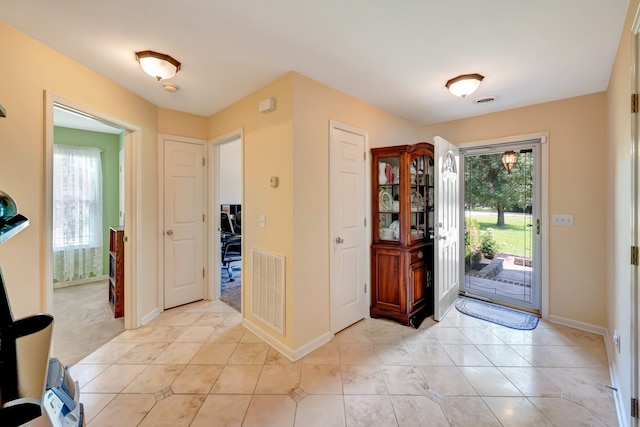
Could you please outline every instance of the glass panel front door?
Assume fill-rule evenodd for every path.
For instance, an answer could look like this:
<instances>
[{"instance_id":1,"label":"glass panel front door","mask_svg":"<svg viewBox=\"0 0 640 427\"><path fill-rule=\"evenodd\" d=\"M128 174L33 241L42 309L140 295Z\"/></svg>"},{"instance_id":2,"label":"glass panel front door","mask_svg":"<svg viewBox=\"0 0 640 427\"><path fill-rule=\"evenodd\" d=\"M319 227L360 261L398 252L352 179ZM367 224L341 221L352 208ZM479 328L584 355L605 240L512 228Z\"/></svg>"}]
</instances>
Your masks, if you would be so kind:
<instances>
[{"instance_id":1,"label":"glass panel front door","mask_svg":"<svg viewBox=\"0 0 640 427\"><path fill-rule=\"evenodd\" d=\"M538 180L537 155L540 147L536 144L531 146L493 149L490 154L464 154L465 244L465 277L463 289L467 294L488 298L493 301L533 311L540 311L539 265L537 258L540 229L537 198L537 184Z\"/></svg>"}]
</instances>

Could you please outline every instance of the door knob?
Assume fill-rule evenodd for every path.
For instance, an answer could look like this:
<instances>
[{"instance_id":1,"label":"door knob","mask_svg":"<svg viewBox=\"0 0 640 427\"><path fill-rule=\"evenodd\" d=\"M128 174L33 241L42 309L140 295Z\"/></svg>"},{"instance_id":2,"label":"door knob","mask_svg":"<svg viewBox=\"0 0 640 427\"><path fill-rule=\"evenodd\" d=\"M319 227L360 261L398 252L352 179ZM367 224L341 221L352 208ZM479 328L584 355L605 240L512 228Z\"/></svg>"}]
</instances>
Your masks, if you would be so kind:
<instances>
[{"instance_id":1,"label":"door knob","mask_svg":"<svg viewBox=\"0 0 640 427\"><path fill-rule=\"evenodd\" d=\"M335 239L335 243L337 244L341 244L344 243L344 239L340 238L342 237L338 237Z\"/></svg>"},{"instance_id":2,"label":"door knob","mask_svg":"<svg viewBox=\"0 0 640 427\"><path fill-rule=\"evenodd\" d=\"M169 231L168 229L166 233L168 236L172 236L173 234L173 230L169 229Z\"/></svg>"},{"instance_id":3,"label":"door knob","mask_svg":"<svg viewBox=\"0 0 640 427\"><path fill-rule=\"evenodd\" d=\"M445 235L441 235L437 237L439 238L437 239L442 240L446 240L447 236Z\"/></svg>"}]
</instances>

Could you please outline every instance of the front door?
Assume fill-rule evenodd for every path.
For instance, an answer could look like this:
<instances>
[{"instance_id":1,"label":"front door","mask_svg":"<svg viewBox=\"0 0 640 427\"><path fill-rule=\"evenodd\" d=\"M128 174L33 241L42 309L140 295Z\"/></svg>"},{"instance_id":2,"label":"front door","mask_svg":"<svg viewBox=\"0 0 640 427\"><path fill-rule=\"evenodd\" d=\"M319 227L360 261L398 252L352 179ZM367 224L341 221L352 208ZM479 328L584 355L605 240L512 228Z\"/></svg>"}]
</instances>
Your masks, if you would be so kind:
<instances>
[{"instance_id":1,"label":"front door","mask_svg":"<svg viewBox=\"0 0 640 427\"><path fill-rule=\"evenodd\" d=\"M164 297L164 308L166 309L203 299L204 295L204 238L205 234L204 211L204 187L203 144L164 139Z\"/></svg>"},{"instance_id":2,"label":"front door","mask_svg":"<svg viewBox=\"0 0 640 427\"><path fill-rule=\"evenodd\" d=\"M368 255L365 206L365 168L366 132L336 123L332 121L330 140L330 244L332 249L330 257L332 308L332 331L338 332L365 317L369 306L369 299L367 280Z\"/></svg>"},{"instance_id":3,"label":"front door","mask_svg":"<svg viewBox=\"0 0 640 427\"><path fill-rule=\"evenodd\" d=\"M540 218L540 153L540 141L510 144L476 147L463 153L465 230L465 254L464 275L462 288L466 295L487 299L493 302L533 312L539 312L541 308L540 253L541 241Z\"/></svg>"},{"instance_id":4,"label":"front door","mask_svg":"<svg viewBox=\"0 0 640 427\"><path fill-rule=\"evenodd\" d=\"M460 215L459 208L459 151L457 147L442 138L434 137L436 163L435 169L435 207L436 211L434 231L434 269L435 275L434 298L434 319L440 321L455 302L459 292L460 263L459 230Z\"/></svg>"}]
</instances>

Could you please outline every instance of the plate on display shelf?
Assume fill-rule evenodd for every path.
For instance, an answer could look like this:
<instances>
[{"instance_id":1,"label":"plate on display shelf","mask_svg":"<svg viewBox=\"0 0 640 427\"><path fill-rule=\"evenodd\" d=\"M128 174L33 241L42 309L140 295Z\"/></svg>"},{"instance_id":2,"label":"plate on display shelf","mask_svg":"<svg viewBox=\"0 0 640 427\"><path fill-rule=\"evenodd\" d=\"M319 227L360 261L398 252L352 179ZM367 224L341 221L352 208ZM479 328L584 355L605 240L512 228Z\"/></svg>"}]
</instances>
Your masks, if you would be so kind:
<instances>
[{"instance_id":1,"label":"plate on display shelf","mask_svg":"<svg viewBox=\"0 0 640 427\"><path fill-rule=\"evenodd\" d=\"M390 211L392 210L393 202L393 198L391 194L385 189L380 189L379 196L379 202L380 210L383 211Z\"/></svg>"},{"instance_id":2,"label":"plate on display shelf","mask_svg":"<svg viewBox=\"0 0 640 427\"><path fill-rule=\"evenodd\" d=\"M424 200L422 195L417 192L413 192L412 195L411 200L412 210L416 208L420 210L424 209Z\"/></svg>"}]
</instances>

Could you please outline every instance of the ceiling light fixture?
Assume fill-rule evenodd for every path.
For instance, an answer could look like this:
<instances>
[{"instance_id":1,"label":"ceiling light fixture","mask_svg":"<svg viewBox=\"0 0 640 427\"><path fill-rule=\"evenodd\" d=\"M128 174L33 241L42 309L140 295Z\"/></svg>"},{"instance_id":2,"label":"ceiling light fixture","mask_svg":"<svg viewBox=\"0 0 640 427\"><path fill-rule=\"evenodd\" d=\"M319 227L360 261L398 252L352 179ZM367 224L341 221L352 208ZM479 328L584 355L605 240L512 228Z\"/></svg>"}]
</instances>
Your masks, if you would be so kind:
<instances>
[{"instance_id":1,"label":"ceiling light fixture","mask_svg":"<svg viewBox=\"0 0 640 427\"><path fill-rule=\"evenodd\" d=\"M467 74L465 75L461 75L451 79L445 85L448 90L454 95L463 98L473 93L479 86L484 77L479 74Z\"/></svg>"},{"instance_id":2,"label":"ceiling light fixture","mask_svg":"<svg viewBox=\"0 0 640 427\"><path fill-rule=\"evenodd\" d=\"M176 73L180 70L181 66L180 62L168 55L151 51L142 51L140 52L136 52L136 58L144 72L155 78L159 81L164 79L168 79L174 77Z\"/></svg>"},{"instance_id":3,"label":"ceiling light fixture","mask_svg":"<svg viewBox=\"0 0 640 427\"><path fill-rule=\"evenodd\" d=\"M507 170L508 174L511 174L511 170L512 170L517 161L517 156L515 152L513 151L508 151L502 154L502 162L504 166Z\"/></svg>"}]
</instances>

